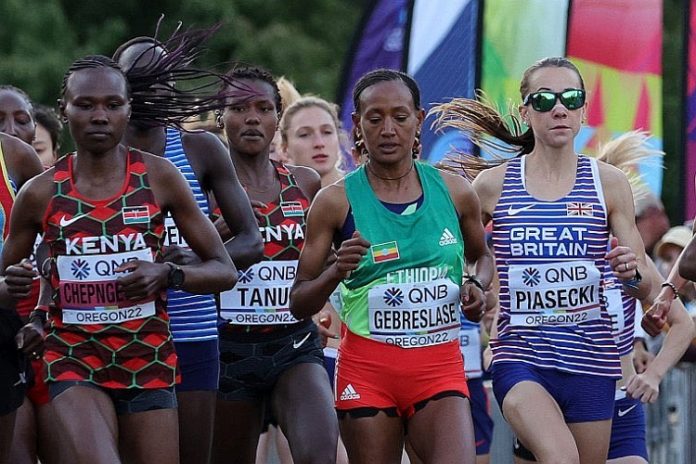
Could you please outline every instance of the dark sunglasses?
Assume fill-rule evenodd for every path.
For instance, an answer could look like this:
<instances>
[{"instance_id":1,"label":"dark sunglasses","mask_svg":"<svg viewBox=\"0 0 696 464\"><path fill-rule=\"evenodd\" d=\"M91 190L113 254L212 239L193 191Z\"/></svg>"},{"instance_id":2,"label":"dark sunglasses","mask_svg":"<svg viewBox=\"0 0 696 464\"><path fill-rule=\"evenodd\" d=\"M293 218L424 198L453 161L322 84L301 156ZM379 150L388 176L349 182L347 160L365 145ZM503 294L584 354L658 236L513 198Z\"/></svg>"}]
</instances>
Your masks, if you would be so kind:
<instances>
[{"instance_id":1,"label":"dark sunglasses","mask_svg":"<svg viewBox=\"0 0 696 464\"><path fill-rule=\"evenodd\" d=\"M524 98L523 105L525 106L531 103L532 108L539 112L548 112L555 106L557 99L569 110L575 110L581 108L585 103L586 94L585 90L579 89L570 89L556 93L548 91L541 91L529 94Z\"/></svg>"}]
</instances>

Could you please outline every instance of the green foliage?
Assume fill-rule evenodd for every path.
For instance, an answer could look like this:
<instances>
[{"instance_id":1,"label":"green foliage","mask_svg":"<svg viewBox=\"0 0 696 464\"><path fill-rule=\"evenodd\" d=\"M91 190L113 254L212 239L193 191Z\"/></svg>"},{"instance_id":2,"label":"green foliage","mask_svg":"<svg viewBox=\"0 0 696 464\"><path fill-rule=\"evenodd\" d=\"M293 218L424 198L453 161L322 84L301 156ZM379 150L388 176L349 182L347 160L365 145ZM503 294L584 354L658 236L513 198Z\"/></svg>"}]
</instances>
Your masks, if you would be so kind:
<instances>
[{"instance_id":1,"label":"green foliage","mask_svg":"<svg viewBox=\"0 0 696 464\"><path fill-rule=\"evenodd\" d=\"M366 0L189 0L185 2L170 0L91 0L3 0L0 4L2 23L0 30L0 83L15 85L25 90L35 101L54 106L59 94L63 74L73 60L88 54L111 55L118 45L135 36L153 35L160 14L166 14L159 37L167 37L181 20L186 27L207 27L217 22L224 24L209 45L209 51L201 59L202 66L242 61L266 67L276 75L285 75L294 82L302 93L310 92L332 98L339 79L343 58Z\"/></svg>"}]
</instances>

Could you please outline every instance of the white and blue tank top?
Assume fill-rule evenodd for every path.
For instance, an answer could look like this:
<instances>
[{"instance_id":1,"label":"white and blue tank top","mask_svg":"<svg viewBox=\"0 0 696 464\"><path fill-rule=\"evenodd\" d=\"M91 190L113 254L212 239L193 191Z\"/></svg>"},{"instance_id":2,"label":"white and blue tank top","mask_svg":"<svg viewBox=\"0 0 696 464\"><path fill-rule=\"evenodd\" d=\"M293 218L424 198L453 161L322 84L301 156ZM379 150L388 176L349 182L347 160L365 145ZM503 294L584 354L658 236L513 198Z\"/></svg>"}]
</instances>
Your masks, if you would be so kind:
<instances>
[{"instance_id":1,"label":"white and blue tank top","mask_svg":"<svg viewBox=\"0 0 696 464\"><path fill-rule=\"evenodd\" d=\"M621 374L618 350L612 332L611 319L607 311L604 290L608 267L605 257L609 235L608 219L596 160L579 154L575 183L568 194L555 201L539 200L528 193L525 183L525 155L508 161L501 195L493 213L493 241L500 284L500 315L498 325L498 338L491 341L494 362L523 362L541 368L554 369L570 373L620 378Z\"/></svg>"},{"instance_id":2,"label":"white and blue tank top","mask_svg":"<svg viewBox=\"0 0 696 464\"><path fill-rule=\"evenodd\" d=\"M198 295L179 290L168 289L168 307L171 331L175 342L186 342L212 340L217 338L217 311L213 295ZM167 128L166 133L166 144L164 156L176 166L186 180L192 191L196 202L206 216L209 214L209 205L207 197L200 185L184 151L181 138L181 134L178 130ZM185 248L189 247L179 232L169 214L165 219L166 237L165 246L175 245Z\"/></svg>"}]
</instances>

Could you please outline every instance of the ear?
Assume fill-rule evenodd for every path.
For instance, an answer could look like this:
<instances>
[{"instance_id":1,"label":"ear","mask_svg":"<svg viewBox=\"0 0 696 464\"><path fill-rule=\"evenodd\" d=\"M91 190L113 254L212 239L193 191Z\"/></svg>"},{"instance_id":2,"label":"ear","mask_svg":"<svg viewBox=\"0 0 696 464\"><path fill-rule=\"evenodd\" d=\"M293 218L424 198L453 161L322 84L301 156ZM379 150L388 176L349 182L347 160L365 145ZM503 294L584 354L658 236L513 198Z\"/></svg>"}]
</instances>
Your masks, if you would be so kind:
<instances>
[{"instance_id":1,"label":"ear","mask_svg":"<svg viewBox=\"0 0 696 464\"><path fill-rule=\"evenodd\" d=\"M420 130L426 116L425 111L422 107L417 113L418 125L418 130Z\"/></svg>"},{"instance_id":2,"label":"ear","mask_svg":"<svg viewBox=\"0 0 696 464\"><path fill-rule=\"evenodd\" d=\"M67 121L67 117L65 113L66 105L65 100L63 99L59 99L58 101L57 99L58 105L59 115L61 119L61 121L65 123Z\"/></svg>"},{"instance_id":3,"label":"ear","mask_svg":"<svg viewBox=\"0 0 696 464\"><path fill-rule=\"evenodd\" d=\"M523 122L529 126L528 119L528 110L527 106L523 105L519 105L518 107L518 111Z\"/></svg>"},{"instance_id":4,"label":"ear","mask_svg":"<svg viewBox=\"0 0 696 464\"><path fill-rule=\"evenodd\" d=\"M353 112L351 115L351 120L352 118L353 125L356 131L358 130L360 123L360 116L357 112Z\"/></svg>"}]
</instances>

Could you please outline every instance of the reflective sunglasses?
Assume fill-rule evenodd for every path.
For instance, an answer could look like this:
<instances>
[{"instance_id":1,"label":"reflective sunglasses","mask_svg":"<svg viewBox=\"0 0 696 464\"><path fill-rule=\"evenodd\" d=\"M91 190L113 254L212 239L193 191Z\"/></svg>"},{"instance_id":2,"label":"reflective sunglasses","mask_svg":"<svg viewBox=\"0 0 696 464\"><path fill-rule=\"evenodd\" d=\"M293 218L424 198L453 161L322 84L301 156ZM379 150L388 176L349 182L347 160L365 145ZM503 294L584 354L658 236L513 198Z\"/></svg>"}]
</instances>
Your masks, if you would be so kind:
<instances>
[{"instance_id":1,"label":"reflective sunglasses","mask_svg":"<svg viewBox=\"0 0 696 464\"><path fill-rule=\"evenodd\" d=\"M524 98L523 105L526 106L531 103L532 108L539 112L548 112L555 106L557 99L569 110L575 110L581 108L585 103L586 94L585 90L579 89L570 89L556 93L548 91L541 91L529 94Z\"/></svg>"}]
</instances>

